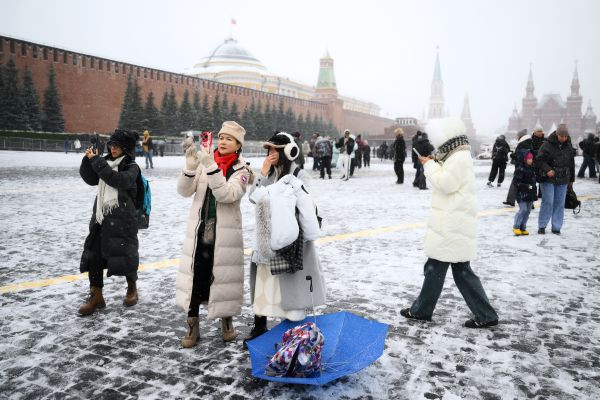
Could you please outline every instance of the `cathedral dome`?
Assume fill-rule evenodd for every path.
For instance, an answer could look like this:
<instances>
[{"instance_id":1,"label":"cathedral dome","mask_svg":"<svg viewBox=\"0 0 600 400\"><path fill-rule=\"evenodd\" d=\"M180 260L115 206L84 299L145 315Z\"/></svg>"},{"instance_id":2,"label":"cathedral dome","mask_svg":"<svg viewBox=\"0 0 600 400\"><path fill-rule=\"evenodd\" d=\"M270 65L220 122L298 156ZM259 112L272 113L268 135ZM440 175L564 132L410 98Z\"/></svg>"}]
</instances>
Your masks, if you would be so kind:
<instances>
[{"instance_id":1,"label":"cathedral dome","mask_svg":"<svg viewBox=\"0 0 600 400\"><path fill-rule=\"evenodd\" d=\"M193 74L204 76L221 74L219 73L230 71L258 73L266 73L267 69L262 63L243 47L233 37L229 37L225 41L215 48L211 54L203 59L193 67Z\"/></svg>"}]
</instances>

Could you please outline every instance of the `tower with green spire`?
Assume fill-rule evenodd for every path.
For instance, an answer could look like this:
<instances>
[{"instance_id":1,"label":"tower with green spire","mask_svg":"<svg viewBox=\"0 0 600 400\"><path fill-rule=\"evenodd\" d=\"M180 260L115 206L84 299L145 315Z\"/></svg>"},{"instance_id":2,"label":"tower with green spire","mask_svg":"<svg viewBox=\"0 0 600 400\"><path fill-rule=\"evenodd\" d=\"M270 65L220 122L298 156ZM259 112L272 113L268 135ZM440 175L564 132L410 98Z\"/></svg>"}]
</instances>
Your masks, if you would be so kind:
<instances>
[{"instance_id":1,"label":"tower with green spire","mask_svg":"<svg viewBox=\"0 0 600 400\"><path fill-rule=\"evenodd\" d=\"M315 93L315 97L320 100L337 99L338 95L334 70L334 61L329 54L328 50L326 50L325 54L320 60L320 69Z\"/></svg>"},{"instance_id":2,"label":"tower with green spire","mask_svg":"<svg viewBox=\"0 0 600 400\"><path fill-rule=\"evenodd\" d=\"M428 119L437 118L444 118L444 105L443 84L439 56L439 45L437 48L436 60L433 77L431 88L430 103L429 108Z\"/></svg>"}]
</instances>

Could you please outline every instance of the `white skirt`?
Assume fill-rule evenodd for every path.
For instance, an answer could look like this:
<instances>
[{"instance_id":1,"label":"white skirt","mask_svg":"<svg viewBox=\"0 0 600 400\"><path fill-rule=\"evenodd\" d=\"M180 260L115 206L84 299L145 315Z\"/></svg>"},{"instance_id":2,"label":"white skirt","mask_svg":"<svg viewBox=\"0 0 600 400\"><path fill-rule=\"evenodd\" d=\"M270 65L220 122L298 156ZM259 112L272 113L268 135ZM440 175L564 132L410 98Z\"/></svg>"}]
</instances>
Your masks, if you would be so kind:
<instances>
[{"instance_id":1,"label":"white skirt","mask_svg":"<svg viewBox=\"0 0 600 400\"><path fill-rule=\"evenodd\" d=\"M271 274L269 265L265 264L258 264L257 268L254 295L254 302L253 307L255 315L280 318L284 318L293 321L298 321L303 320L306 316L306 312L304 309L300 310L283 310L281 306L282 300L279 276Z\"/></svg>"}]
</instances>

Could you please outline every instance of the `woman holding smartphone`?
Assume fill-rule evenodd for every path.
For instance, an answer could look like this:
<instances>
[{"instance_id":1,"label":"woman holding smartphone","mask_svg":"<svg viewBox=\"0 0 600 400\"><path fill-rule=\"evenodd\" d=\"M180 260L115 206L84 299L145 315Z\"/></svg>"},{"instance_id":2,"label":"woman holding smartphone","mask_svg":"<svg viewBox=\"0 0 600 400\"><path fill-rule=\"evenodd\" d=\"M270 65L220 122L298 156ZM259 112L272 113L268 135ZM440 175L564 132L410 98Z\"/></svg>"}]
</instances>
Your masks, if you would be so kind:
<instances>
[{"instance_id":1,"label":"woman holding smartphone","mask_svg":"<svg viewBox=\"0 0 600 400\"><path fill-rule=\"evenodd\" d=\"M200 151L196 152L193 142L187 144L185 152L185 167L178 178L177 187L178 193L185 197L193 197L180 264L176 280L176 303L188 313L187 324L188 332L181 342L182 347L187 348L194 346L199 338L199 311L201 303L207 305L208 319L221 318L223 341L233 341L237 335L232 322L232 317L240 314L243 298L243 263L244 259L240 202L252 177L252 172L240 155L244 141L245 129L234 121L225 121L219 131L217 149L214 153L209 136L203 138Z\"/></svg>"}]
</instances>

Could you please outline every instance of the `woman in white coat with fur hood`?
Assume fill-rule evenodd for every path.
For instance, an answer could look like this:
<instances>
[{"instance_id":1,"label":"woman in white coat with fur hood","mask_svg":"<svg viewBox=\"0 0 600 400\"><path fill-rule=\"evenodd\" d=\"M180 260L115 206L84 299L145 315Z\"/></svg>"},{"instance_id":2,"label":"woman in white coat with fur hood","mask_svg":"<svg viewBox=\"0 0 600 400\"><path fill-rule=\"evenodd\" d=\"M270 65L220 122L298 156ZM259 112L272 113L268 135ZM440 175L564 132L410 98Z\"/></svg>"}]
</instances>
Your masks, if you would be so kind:
<instances>
[{"instance_id":1,"label":"woman in white coat with fur hood","mask_svg":"<svg viewBox=\"0 0 600 400\"><path fill-rule=\"evenodd\" d=\"M178 193L185 197L193 197L180 264L176 279L176 304L188 312L187 324L188 332L181 342L182 346L186 348L194 346L199 338L199 304L207 304L208 319L221 318L223 338L224 342L234 340L237 335L232 323L232 317L241 313L243 297L244 258L240 202L252 177L252 171L240 155L246 130L234 121L225 121L218 135L218 148L213 154L211 145L205 145L197 152L192 142L187 139L186 166L178 178L177 185Z\"/></svg>"},{"instance_id":2,"label":"woman in white coat with fur hood","mask_svg":"<svg viewBox=\"0 0 600 400\"><path fill-rule=\"evenodd\" d=\"M431 211L425 238L425 251L428 259L424 267L425 278L421 292L410 308L402 309L400 314L407 318L430 321L438 299L441 293L448 267L452 267L454 281L474 316L465 322L467 328L483 328L498 325L498 316L489 301L479 279L469 265L476 255L477 215L477 202L475 190L475 178L469 143L463 123L455 119L431 120L427 127L429 138L436 149L435 157L419 157L419 161L423 164L425 176L433 188Z\"/></svg>"},{"instance_id":3,"label":"woman in white coat with fur hood","mask_svg":"<svg viewBox=\"0 0 600 400\"><path fill-rule=\"evenodd\" d=\"M300 321L306 317L305 309L325 303L326 289L319 258L313 241L321 235L316 208L306 186L308 174L293 163L299 153L299 149L292 136L283 132L278 132L262 145L268 152L260 173L250 190L250 201L255 204L256 214L256 241L252 256L250 279L251 298L255 315L254 320L254 327L244 342L252 339L267 331L267 317L284 318L294 321Z\"/></svg>"}]
</instances>

